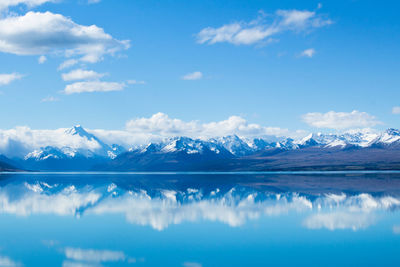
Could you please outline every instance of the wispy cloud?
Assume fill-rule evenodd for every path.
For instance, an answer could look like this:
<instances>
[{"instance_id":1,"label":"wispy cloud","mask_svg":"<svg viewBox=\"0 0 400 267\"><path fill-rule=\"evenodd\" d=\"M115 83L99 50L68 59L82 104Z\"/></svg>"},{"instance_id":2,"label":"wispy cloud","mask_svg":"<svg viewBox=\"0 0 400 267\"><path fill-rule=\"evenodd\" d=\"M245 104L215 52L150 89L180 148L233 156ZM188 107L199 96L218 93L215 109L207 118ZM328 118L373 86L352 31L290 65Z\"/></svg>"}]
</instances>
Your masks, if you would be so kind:
<instances>
[{"instance_id":1,"label":"wispy cloud","mask_svg":"<svg viewBox=\"0 0 400 267\"><path fill-rule=\"evenodd\" d=\"M140 84L141 85L146 84L146 82L141 80L128 80L127 83L132 85L136 85Z\"/></svg>"},{"instance_id":2,"label":"wispy cloud","mask_svg":"<svg viewBox=\"0 0 400 267\"><path fill-rule=\"evenodd\" d=\"M3 0L1 1L0 2L0 11L2 11L14 6L23 5L25 5L30 8L41 5L47 3L51 2L55 2L58 0Z\"/></svg>"},{"instance_id":3,"label":"wispy cloud","mask_svg":"<svg viewBox=\"0 0 400 267\"><path fill-rule=\"evenodd\" d=\"M61 99L51 96L49 96L44 98L40 101L43 102L56 102L60 100Z\"/></svg>"},{"instance_id":4,"label":"wispy cloud","mask_svg":"<svg viewBox=\"0 0 400 267\"><path fill-rule=\"evenodd\" d=\"M309 49L307 49L301 52L300 56L302 57L306 57L311 58L315 55L316 52L315 49L311 48Z\"/></svg>"},{"instance_id":5,"label":"wispy cloud","mask_svg":"<svg viewBox=\"0 0 400 267\"><path fill-rule=\"evenodd\" d=\"M0 74L0 86L7 85L16 80L18 80L22 78L24 76L18 73L12 73L10 74Z\"/></svg>"},{"instance_id":6,"label":"wispy cloud","mask_svg":"<svg viewBox=\"0 0 400 267\"><path fill-rule=\"evenodd\" d=\"M74 248L70 248L70 247L65 249L65 255L67 259L78 261L89 262L114 262L123 261L127 258L123 251L100 250L88 249Z\"/></svg>"},{"instance_id":7,"label":"wispy cloud","mask_svg":"<svg viewBox=\"0 0 400 267\"><path fill-rule=\"evenodd\" d=\"M392 114L400 114L400 106L396 106L392 108Z\"/></svg>"},{"instance_id":8,"label":"wispy cloud","mask_svg":"<svg viewBox=\"0 0 400 267\"><path fill-rule=\"evenodd\" d=\"M38 58L38 62L39 64L43 64L47 61L47 57L42 55L43 56L41 56Z\"/></svg>"},{"instance_id":9,"label":"wispy cloud","mask_svg":"<svg viewBox=\"0 0 400 267\"><path fill-rule=\"evenodd\" d=\"M73 70L68 73L66 73L62 74L62 79L65 81L84 80L89 80L98 79L104 76L105 76L105 74L96 72L91 70L77 69L75 70Z\"/></svg>"},{"instance_id":10,"label":"wispy cloud","mask_svg":"<svg viewBox=\"0 0 400 267\"><path fill-rule=\"evenodd\" d=\"M63 70L71 67L77 64L79 61L75 59L71 59L67 60L63 62L59 65L58 70Z\"/></svg>"},{"instance_id":11,"label":"wispy cloud","mask_svg":"<svg viewBox=\"0 0 400 267\"><path fill-rule=\"evenodd\" d=\"M355 110L351 112L340 112L330 111L326 113L317 113L319 112L303 114L302 120L310 126L318 128L339 129L363 128L372 127L382 123L375 117L365 112Z\"/></svg>"},{"instance_id":12,"label":"wispy cloud","mask_svg":"<svg viewBox=\"0 0 400 267\"><path fill-rule=\"evenodd\" d=\"M189 73L183 76L182 77L183 80L197 80L202 79L203 75L202 72L197 71L195 72Z\"/></svg>"},{"instance_id":13,"label":"wispy cloud","mask_svg":"<svg viewBox=\"0 0 400 267\"><path fill-rule=\"evenodd\" d=\"M248 22L232 22L234 23L224 25L218 28L208 27L203 29L196 35L198 44L214 44L224 42L231 43L237 45L251 45L265 40L280 33L289 31L293 32L308 31L312 29L318 28L334 23L329 19L325 18L314 11L302 10L277 10L275 14L267 16L263 13L255 20Z\"/></svg>"},{"instance_id":14,"label":"wispy cloud","mask_svg":"<svg viewBox=\"0 0 400 267\"><path fill-rule=\"evenodd\" d=\"M101 92L121 91L122 90L126 87L125 83L112 82L94 81L86 81L82 82L78 82L71 84L67 85L64 90L64 93L69 95L70 94L84 93Z\"/></svg>"}]
</instances>

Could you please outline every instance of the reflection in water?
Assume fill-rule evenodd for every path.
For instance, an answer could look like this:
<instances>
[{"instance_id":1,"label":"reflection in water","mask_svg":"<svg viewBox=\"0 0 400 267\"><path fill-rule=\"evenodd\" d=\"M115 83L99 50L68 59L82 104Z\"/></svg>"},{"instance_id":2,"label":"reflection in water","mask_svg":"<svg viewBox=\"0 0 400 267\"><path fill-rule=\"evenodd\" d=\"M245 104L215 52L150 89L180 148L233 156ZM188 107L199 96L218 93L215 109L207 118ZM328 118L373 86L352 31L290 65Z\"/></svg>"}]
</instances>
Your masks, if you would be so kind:
<instances>
[{"instance_id":1,"label":"reflection in water","mask_svg":"<svg viewBox=\"0 0 400 267\"><path fill-rule=\"evenodd\" d=\"M36 180L7 184L0 188L0 213L13 214L21 216L27 216L33 214L50 214L68 216L102 215L123 214L128 222L134 224L148 226L158 230L163 230L172 224L180 224L184 222L213 221L220 222L233 227L244 225L248 220L254 220L264 216L276 216L293 213L306 214L302 224L305 228L318 229L325 228L330 230L343 229L357 230L366 228L374 223L377 219L376 213L381 212L393 211L400 207L400 197L386 195L376 196L366 193L357 192L351 195L343 193L327 193L311 194L292 192L284 192L278 193L258 190L253 187L238 185L222 190L218 188L187 188L179 190L161 187L148 189L136 187L119 186L113 182L90 185L72 184ZM398 232L398 227L394 227L394 232Z\"/></svg>"},{"instance_id":2,"label":"reflection in water","mask_svg":"<svg viewBox=\"0 0 400 267\"><path fill-rule=\"evenodd\" d=\"M0 174L0 266L183 266L187 267L226 266L291 266L295 265L342 266L400 266L399 252L400 240L400 173L278 174L146 174L49 174L29 173L25 174Z\"/></svg>"},{"instance_id":3,"label":"reflection in water","mask_svg":"<svg viewBox=\"0 0 400 267\"><path fill-rule=\"evenodd\" d=\"M12 267L21 266L21 264L20 263L13 260L8 257L0 255L0 266L8 267Z\"/></svg>"}]
</instances>

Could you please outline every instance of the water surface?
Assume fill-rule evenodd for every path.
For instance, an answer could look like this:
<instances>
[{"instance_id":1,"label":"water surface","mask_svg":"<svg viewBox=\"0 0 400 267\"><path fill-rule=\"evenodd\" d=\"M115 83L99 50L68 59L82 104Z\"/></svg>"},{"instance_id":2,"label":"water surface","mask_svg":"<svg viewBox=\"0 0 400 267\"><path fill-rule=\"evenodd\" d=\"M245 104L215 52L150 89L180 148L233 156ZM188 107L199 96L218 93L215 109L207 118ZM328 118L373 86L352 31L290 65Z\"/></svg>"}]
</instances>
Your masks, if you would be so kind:
<instances>
[{"instance_id":1,"label":"water surface","mask_svg":"<svg viewBox=\"0 0 400 267\"><path fill-rule=\"evenodd\" d=\"M400 174L395 172L371 173L367 172L351 173L333 173L169 173L139 174L127 173L42 173L0 174L0 266L185 266L189 267L206 266L311 266L400 266Z\"/></svg>"}]
</instances>

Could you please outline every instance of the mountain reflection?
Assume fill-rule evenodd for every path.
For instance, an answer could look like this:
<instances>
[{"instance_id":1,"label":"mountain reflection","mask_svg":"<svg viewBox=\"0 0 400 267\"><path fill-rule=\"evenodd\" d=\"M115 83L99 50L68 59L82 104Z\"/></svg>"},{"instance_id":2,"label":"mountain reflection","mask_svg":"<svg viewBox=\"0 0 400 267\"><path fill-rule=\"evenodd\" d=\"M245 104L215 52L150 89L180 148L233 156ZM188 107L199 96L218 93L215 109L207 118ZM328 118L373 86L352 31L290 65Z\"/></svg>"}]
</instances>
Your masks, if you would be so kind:
<instances>
[{"instance_id":1,"label":"mountain reflection","mask_svg":"<svg viewBox=\"0 0 400 267\"><path fill-rule=\"evenodd\" d=\"M175 175L165 176L126 176L120 180L119 176L93 177L81 176L67 177L39 175L22 175L17 178L9 179L5 176L0 185L0 213L24 216L47 214L79 217L83 216L124 215L127 222L138 225L148 226L161 231L175 224L204 221L219 222L236 228L249 221L271 216L285 216L294 213L302 217L301 225L309 229L350 229L354 230L364 229L375 223L380 212L395 212L400 206L400 196L395 192L373 191L373 179L378 179L382 185L381 178L364 177L368 187L355 190L350 183L353 178L348 178L347 184L337 187L322 185L319 176L314 183L302 183L303 187L294 187L283 190L282 186L293 183L281 176L278 182L269 176L240 178L241 183L236 181L237 177L230 178L222 182L220 177L214 177L215 181L196 180L196 183ZM302 175L292 178L303 180ZM324 177L331 180L336 177ZM335 178L342 179L342 175Z\"/></svg>"}]
</instances>

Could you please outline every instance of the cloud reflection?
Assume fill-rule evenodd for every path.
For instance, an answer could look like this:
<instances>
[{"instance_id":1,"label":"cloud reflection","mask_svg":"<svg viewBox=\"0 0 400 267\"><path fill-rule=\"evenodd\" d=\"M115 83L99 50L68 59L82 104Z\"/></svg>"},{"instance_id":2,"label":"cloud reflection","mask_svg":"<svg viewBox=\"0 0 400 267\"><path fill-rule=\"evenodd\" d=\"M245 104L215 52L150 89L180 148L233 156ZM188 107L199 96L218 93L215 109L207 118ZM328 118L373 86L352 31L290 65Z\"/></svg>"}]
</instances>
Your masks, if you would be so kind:
<instances>
[{"instance_id":1,"label":"cloud reflection","mask_svg":"<svg viewBox=\"0 0 400 267\"><path fill-rule=\"evenodd\" d=\"M122 214L129 223L151 227L161 231L172 225L187 222L208 221L224 223L232 227L241 226L250 220L254 220L264 216L282 216L286 214L296 213L301 216L305 216L302 225L309 229L327 229L331 230L346 229L358 230L367 228L377 221L376 211L392 211L400 207L400 199L395 197L387 196L378 197L367 194L350 195L342 194L302 195L295 193L278 194L274 193L260 192L245 187L236 187L226 191L215 188L206 192L201 189L189 188L185 190L159 189L146 190L142 188L126 189L114 183L96 186L52 185L40 182L0 187L0 213L13 214L20 216L27 216L33 214L50 214L66 216L72 216ZM65 251L70 265L82 261L84 255L99 256L93 251L78 250L69 248ZM124 254L112 254L102 253L103 257L107 255L122 259ZM95 261L90 262L101 262L102 260Z\"/></svg>"}]
</instances>

